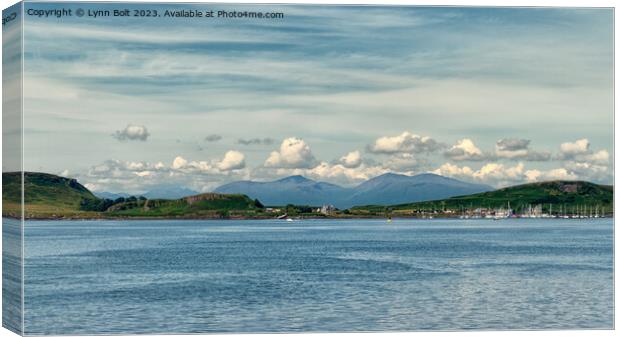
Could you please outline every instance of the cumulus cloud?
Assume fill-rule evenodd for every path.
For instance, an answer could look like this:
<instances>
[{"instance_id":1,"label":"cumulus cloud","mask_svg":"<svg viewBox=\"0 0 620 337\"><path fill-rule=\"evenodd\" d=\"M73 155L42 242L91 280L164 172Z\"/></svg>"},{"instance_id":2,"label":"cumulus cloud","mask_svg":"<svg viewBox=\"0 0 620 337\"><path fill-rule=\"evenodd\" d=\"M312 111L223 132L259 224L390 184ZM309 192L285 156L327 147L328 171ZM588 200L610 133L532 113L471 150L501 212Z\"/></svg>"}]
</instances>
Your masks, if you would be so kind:
<instances>
[{"instance_id":1,"label":"cumulus cloud","mask_svg":"<svg viewBox=\"0 0 620 337\"><path fill-rule=\"evenodd\" d=\"M501 139L496 142L495 151L496 158L503 158L515 160L538 161L546 161L551 158L551 154L548 152L540 152L529 149L530 140L513 138L507 138L505 139Z\"/></svg>"},{"instance_id":2,"label":"cumulus cloud","mask_svg":"<svg viewBox=\"0 0 620 337\"><path fill-rule=\"evenodd\" d=\"M362 163L362 159L361 154L359 151L352 151L347 154L339 159L339 163L343 165L344 167L349 168L355 168L359 167Z\"/></svg>"},{"instance_id":3,"label":"cumulus cloud","mask_svg":"<svg viewBox=\"0 0 620 337\"><path fill-rule=\"evenodd\" d=\"M566 161L564 166L579 175L580 179L599 181L609 181L613 176L613 171L609 168L610 160L610 153L606 150L591 151L589 140L585 138L572 142L568 142L560 144L560 150L557 159Z\"/></svg>"},{"instance_id":4,"label":"cumulus cloud","mask_svg":"<svg viewBox=\"0 0 620 337\"><path fill-rule=\"evenodd\" d=\"M150 135L150 134L145 126L131 125L131 124L122 130L117 130L113 135L113 137L120 141L125 141L129 140L132 141L136 140L141 141L146 141Z\"/></svg>"},{"instance_id":5,"label":"cumulus cloud","mask_svg":"<svg viewBox=\"0 0 620 337\"><path fill-rule=\"evenodd\" d=\"M136 177L150 177L162 172L166 169L162 162L155 163L139 162L115 160L107 160L102 163L94 166L89 169L85 177L95 178L100 179L100 183L109 180L115 180L132 179Z\"/></svg>"},{"instance_id":6,"label":"cumulus cloud","mask_svg":"<svg viewBox=\"0 0 620 337\"><path fill-rule=\"evenodd\" d=\"M484 165L479 169L475 170L467 166L460 167L453 164L447 163L432 172L438 174L465 180L478 182L498 186L503 186L526 181L525 180L525 170L523 162L513 166L506 166L500 163L488 163Z\"/></svg>"},{"instance_id":7,"label":"cumulus cloud","mask_svg":"<svg viewBox=\"0 0 620 337\"><path fill-rule=\"evenodd\" d=\"M579 178L578 174L571 170L566 168L557 168L548 170L526 169L524 164L521 162L513 166L509 166L499 163L494 162L485 164L480 169L475 170L467 166L460 167L450 163L445 163L437 169L431 172L441 175L471 181L488 184L499 187L523 183L556 180L575 180Z\"/></svg>"},{"instance_id":8,"label":"cumulus cloud","mask_svg":"<svg viewBox=\"0 0 620 337\"><path fill-rule=\"evenodd\" d=\"M479 161L487 159L488 156L483 153L475 144L471 139L467 138L457 141L455 145L454 145L444 152L444 155L449 158L456 161Z\"/></svg>"},{"instance_id":9,"label":"cumulus cloud","mask_svg":"<svg viewBox=\"0 0 620 337\"><path fill-rule=\"evenodd\" d=\"M222 139L223 137L220 135L216 134L212 134L205 137L205 141L210 142L216 142Z\"/></svg>"},{"instance_id":10,"label":"cumulus cloud","mask_svg":"<svg viewBox=\"0 0 620 337\"><path fill-rule=\"evenodd\" d=\"M546 171L543 171L535 169L524 172L525 177L528 182L546 181L557 180L574 180L578 179L578 175L570 171L565 168L557 168Z\"/></svg>"},{"instance_id":11,"label":"cumulus cloud","mask_svg":"<svg viewBox=\"0 0 620 337\"><path fill-rule=\"evenodd\" d=\"M300 138L291 137L283 140L280 147L279 151L273 151L265 162L265 167L278 168L312 168L317 162L308 144Z\"/></svg>"},{"instance_id":12,"label":"cumulus cloud","mask_svg":"<svg viewBox=\"0 0 620 337\"><path fill-rule=\"evenodd\" d=\"M573 159L578 156L587 154L591 151L589 150L590 144L588 139L584 138L578 140L574 142L565 142L560 145L560 155L561 159Z\"/></svg>"},{"instance_id":13,"label":"cumulus cloud","mask_svg":"<svg viewBox=\"0 0 620 337\"><path fill-rule=\"evenodd\" d=\"M80 177L80 182L87 184L94 190L100 191L123 192L138 195L162 184L183 186L193 190L205 192L210 191L229 180L245 179L247 174L245 167L245 158L239 151L228 151L221 160L212 159L208 161L191 161L180 156L175 157L169 165L159 162L124 161L118 160L107 160L100 164L91 167L86 174Z\"/></svg>"},{"instance_id":14,"label":"cumulus cloud","mask_svg":"<svg viewBox=\"0 0 620 337\"><path fill-rule=\"evenodd\" d=\"M610 157L609 153L605 150L601 150L596 152L578 155L573 157L572 160L579 163L586 163L602 165L608 165Z\"/></svg>"},{"instance_id":15,"label":"cumulus cloud","mask_svg":"<svg viewBox=\"0 0 620 337\"><path fill-rule=\"evenodd\" d=\"M173 161L171 167L172 170L184 171L186 173L194 172L197 173L209 173L213 174L217 173L217 169L213 163L208 161L189 161L184 158L178 155Z\"/></svg>"},{"instance_id":16,"label":"cumulus cloud","mask_svg":"<svg viewBox=\"0 0 620 337\"><path fill-rule=\"evenodd\" d=\"M523 163L518 163L516 166L510 167L497 163L488 163L483 166L477 171L473 172L472 177L480 181L493 182L500 184L504 184L522 181L525 173L525 168Z\"/></svg>"},{"instance_id":17,"label":"cumulus cloud","mask_svg":"<svg viewBox=\"0 0 620 337\"><path fill-rule=\"evenodd\" d=\"M389 158L383 165L384 167L397 172L410 172L418 170L426 161L420 160L410 153L400 153L390 156Z\"/></svg>"},{"instance_id":18,"label":"cumulus cloud","mask_svg":"<svg viewBox=\"0 0 620 337\"><path fill-rule=\"evenodd\" d=\"M523 150L527 150L531 140L522 139L510 138L504 138L506 139L501 139L497 141L496 145L496 149L500 151L506 151L513 152Z\"/></svg>"},{"instance_id":19,"label":"cumulus cloud","mask_svg":"<svg viewBox=\"0 0 620 337\"><path fill-rule=\"evenodd\" d=\"M444 176L459 178L470 178L473 174L474 171L469 167L467 166L460 167L456 165L449 163L445 163L435 170L431 171L433 173Z\"/></svg>"},{"instance_id":20,"label":"cumulus cloud","mask_svg":"<svg viewBox=\"0 0 620 337\"><path fill-rule=\"evenodd\" d=\"M275 179L293 175L301 175L319 181L326 181L342 185L354 185L374 177L392 171L384 166L374 164L369 161L363 161L358 167L347 167L341 163L337 162L332 162L322 161L309 168L268 168L263 166L252 169L251 178L254 180L262 181Z\"/></svg>"},{"instance_id":21,"label":"cumulus cloud","mask_svg":"<svg viewBox=\"0 0 620 337\"><path fill-rule=\"evenodd\" d=\"M395 136L386 136L376 139L373 144L368 145L367 150L372 153L381 154L410 153L428 153L437 151L445 146L444 145L429 137L425 136L424 137L407 132L403 132L402 134Z\"/></svg>"},{"instance_id":22,"label":"cumulus cloud","mask_svg":"<svg viewBox=\"0 0 620 337\"><path fill-rule=\"evenodd\" d=\"M237 170L245 168L246 164L245 159L245 155L238 151L227 151L223 159L216 166L222 171L226 171Z\"/></svg>"},{"instance_id":23,"label":"cumulus cloud","mask_svg":"<svg viewBox=\"0 0 620 337\"><path fill-rule=\"evenodd\" d=\"M354 168L350 168L340 164L333 165L326 162L322 162L310 169L304 170L303 174L319 180L327 179L347 184L348 183L364 181L381 174L389 172L388 169L378 166L367 166L362 164Z\"/></svg>"},{"instance_id":24,"label":"cumulus cloud","mask_svg":"<svg viewBox=\"0 0 620 337\"><path fill-rule=\"evenodd\" d=\"M597 164L608 164L610 157L608 151L604 150L600 150L598 151L588 155L584 158L585 160L586 161Z\"/></svg>"},{"instance_id":25,"label":"cumulus cloud","mask_svg":"<svg viewBox=\"0 0 620 337\"><path fill-rule=\"evenodd\" d=\"M573 172L578 175L580 179L592 181L611 181L613 178L613 172L607 165L603 165L594 163L586 162L577 162L569 161L564 165Z\"/></svg>"},{"instance_id":26,"label":"cumulus cloud","mask_svg":"<svg viewBox=\"0 0 620 337\"><path fill-rule=\"evenodd\" d=\"M578 162L587 162L599 164L599 165L608 164L610 157L609 152L605 150L594 151L590 149L590 143L588 139L584 138L574 141L576 142L565 142L560 145L560 151L558 155L558 159L563 160L570 160Z\"/></svg>"},{"instance_id":27,"label":"cumulus cloud","mask_svg":"<svg viewBox=\"0 0 620 337\"><path fill-rule=\"evenodd\" d=\"M270 138L258 138L244 139L240 138L242 139L238 139L237 143L241 145L272 145L275 141L274 139Z\"/></svg>"},{"instance_id":28,"label":"cumulus cloud","mask_svg":"<svg viewBox=\"0 0 620 337\"><path fill-rule=\"evenodd\" d=\"M181 156L177 156L173 161L172 164L172 168L175 169L181 169L186 167L188 163L188 161L182 157Z\"/></svg>"}]
</instances>

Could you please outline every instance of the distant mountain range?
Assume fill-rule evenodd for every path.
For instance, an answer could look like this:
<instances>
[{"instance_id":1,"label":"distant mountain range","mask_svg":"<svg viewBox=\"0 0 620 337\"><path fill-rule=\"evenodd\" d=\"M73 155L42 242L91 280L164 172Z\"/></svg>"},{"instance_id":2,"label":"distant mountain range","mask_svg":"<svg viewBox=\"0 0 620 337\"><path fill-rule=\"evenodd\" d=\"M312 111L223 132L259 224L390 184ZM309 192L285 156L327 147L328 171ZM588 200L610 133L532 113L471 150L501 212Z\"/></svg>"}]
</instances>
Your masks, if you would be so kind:
<instances>
[{"instance_id":1,"label":"distant mountain range","mask_svg":"<svg viewBox=\"0 0 620 337\"><path fill-rule=\"evenodd\" d=\"M358 205L390 205L440 199L469 194L484 192L493 190L492 186L469 183L433 174L424 174L410 176L388 173L368 180L355 187L349 188L323 182L319 182L300 176L293 176L270 182L238 181L218 187L214 192L221 193L245 194L252 198L256 198L266 205L282 205L291 204L316 206L326 204L330 204L342 209Z\"/></svg>"},{"instance_id":2,"label":"distant mountain range","mask_svg":"<svg viewBox=\"0 0 620 337\"><path fill-rule=\"evenodd\" d=\"M141 195L149 199L178 199L198 194L199 192L194 191L190 189L178 186L170 185L162 185L164 186L159 186Z\"/></svg>"},{"instance_id":3,"label":"distant mountain range","mask_svg":"<svg viewBox=\"0 0 620 337\"><path fill-rule=\"evenodd\" d=\"M113 199L97 197L76 180L44 173L30 172L19 173L5 173L3 175L3 216L19 218L23 211L26 218L53 219L137 218L245 219L254 218L273 218L288 214L307 216L352 217L385 216L386 205L397 215L410 216L417 210L453 210L452 214L458 214L464 209L473 209L479 207L495 208L508 206L517 211L541 204L543 211L550 213L553 206L554 214L584 214L588 211L609 215L613 212L613 187L580 181L552 181L513 186L492 191L489 186L471 184L431 174L425 174L411 177L393 174L387 174L370 180L352 188L346 188L331 184L318 182L299 176L295 176L271 182L239 182L226 185L219 189L245 188L250 192L234 193L206 193L175 199L151 199L136 197L126 197ZM303 204L310 205L333 204L347 210L326 215L317 213L314 208L304 207ZM290 203L300 205L277 211L265 209L264 205L285 205ZM485 188L489 192L476 193L468 192ZM450 193L458 196L441 198ZM350 208L354 203L361 206ZM255 194L251 198L244 194Z\"/></svg>"},{"instance_id":4,"label":"distant mountain range","mask_svg":"<svg viewBox=\"0 0 620 337\"><path fill-rule=\"evenodd\" d=\"M102 191L101 192L97 191L93 191L93 193L96 197L105 199L109 199L113 200L123 197L121 198L126 198L131 196L130 194L124 193L117 193Z\"/></svg>"},{"instance_id":5,"label":"distant mountain range","mask_svg":"<svg viewBox=\"0 0 620 337\"><path fill-rule=\"evenodd\" d=\"M143 196L149 199L167 199L174 200L193 195L200 193L183 187L168 185L162 185L164 186L159 186L147 192L140 194L135 195L138 196ZM126 193L117 193L102 191L100 192L93 192L97 197L106 199L110 199L114 200L122 197L125 198L132 196Z\"/></svg>"}]
</instances>

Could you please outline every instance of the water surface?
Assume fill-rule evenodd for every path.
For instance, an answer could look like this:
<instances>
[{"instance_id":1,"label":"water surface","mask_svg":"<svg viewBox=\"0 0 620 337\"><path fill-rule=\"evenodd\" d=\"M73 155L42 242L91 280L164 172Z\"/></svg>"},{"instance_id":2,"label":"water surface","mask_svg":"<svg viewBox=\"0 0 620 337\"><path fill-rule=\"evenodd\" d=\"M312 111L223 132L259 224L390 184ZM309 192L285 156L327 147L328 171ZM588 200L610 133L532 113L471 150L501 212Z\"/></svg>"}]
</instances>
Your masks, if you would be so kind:
<instances>
[{"instance_id":1,"label":"water surface","mask_svg":"<svg viewBox=\"0 0 620 337\"><path fill-rule=\"evenodd\" d=\"M516 220L397 220L389 224L381 220L312 220L289 222L275 220L209 221L35 221L26 223L25 310L25 334L104 334L159 333L440 330L483 329L609 329L613 327L613 219L569 220L545 219L520 219Z\"/></svg>"}]
</instances>

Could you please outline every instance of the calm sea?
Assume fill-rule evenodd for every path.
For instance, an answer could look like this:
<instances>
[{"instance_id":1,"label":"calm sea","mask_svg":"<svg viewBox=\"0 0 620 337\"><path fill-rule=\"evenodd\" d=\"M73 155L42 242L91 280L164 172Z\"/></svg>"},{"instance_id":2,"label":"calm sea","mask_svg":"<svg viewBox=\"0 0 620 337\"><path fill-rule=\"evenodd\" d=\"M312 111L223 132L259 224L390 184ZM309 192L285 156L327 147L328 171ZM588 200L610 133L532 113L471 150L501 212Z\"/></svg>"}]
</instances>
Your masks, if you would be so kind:
<instances>
[{"instance_id":1,"label":"calm sea","mask_svg":"<svg viewBox=\"0 0 620 337\"><path fill-rule=\"evenodd\" d=\"M531 219L527 220L396 220L389 224L382 220L224 221L27 221L25 232L25 334L111 334L156 333L443 330L478 329L609 329L613 327L613 219L574 220Z\"/></svg>"}]
</instances>

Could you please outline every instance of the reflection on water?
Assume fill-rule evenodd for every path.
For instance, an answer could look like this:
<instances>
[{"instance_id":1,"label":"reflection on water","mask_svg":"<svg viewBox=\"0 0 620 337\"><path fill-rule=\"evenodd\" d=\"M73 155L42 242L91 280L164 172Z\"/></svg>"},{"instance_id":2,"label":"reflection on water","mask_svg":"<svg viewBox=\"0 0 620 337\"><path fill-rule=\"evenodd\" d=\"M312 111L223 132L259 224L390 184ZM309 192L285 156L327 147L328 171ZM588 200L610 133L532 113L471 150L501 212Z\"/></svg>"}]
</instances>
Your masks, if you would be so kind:
<instances>
[{"instance_id":1,"label":"reflection on water","mask_svg":"<svg viewBox=\"0 0 620 337\"><path fill-rule=\"evenodd\" d=\"M281 221L28 221L26 228L26 334L108 334L155 333L341 331L492 329L539 329L612 328L613 324L613 223L611 219L572 220L524 219L499 221L477 220L396 220L390 224L377 220L311 220L292 223Z\"/></svg>"}]
</instances>

